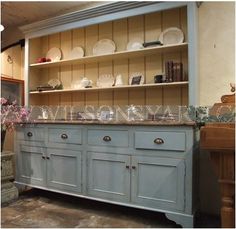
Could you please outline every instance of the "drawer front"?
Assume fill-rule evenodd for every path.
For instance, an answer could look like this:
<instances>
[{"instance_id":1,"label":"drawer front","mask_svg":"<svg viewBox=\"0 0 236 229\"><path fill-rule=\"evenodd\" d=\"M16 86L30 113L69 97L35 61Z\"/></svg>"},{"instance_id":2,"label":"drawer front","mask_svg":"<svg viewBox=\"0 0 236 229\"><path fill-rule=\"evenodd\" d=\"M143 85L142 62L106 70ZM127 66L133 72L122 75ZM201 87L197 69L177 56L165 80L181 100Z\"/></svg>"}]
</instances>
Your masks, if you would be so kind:
<instances>
[{"instance_id":1,"label":"drawer front","mask_svg":"<svg viewBox=\"0 0 236 229\"><path fill-rule=\"evenodd\" d=\"M156 132L152 132L139 131L135 132L135 148L140 149L146 149L163 150L184 151L185 151L186 140L185 139L185 133L183 132L162 132L160 131Z\"/></svg>"},{"instance_id":2,"label":"drawer front","mask_svg":"<svg viewBox=\"0 0 236 229\"><path fill-rule=\"evenodd\" d=\"M126 130L88 130L88 145L104 146L119 147L128 147L129 143L129 138L128 131Z\"/></svg>"},{"instance_id":3,"label":"drawer front","mask_svg":"<svg viewBox=\"0 0 236 229\"><path fill-rule=\"evenodd\" d=\"M44 133L44 128L36 128L38 127L31 128L23 127L25 128L18 129L16 133L16 136L17 140L32 141L44 141L45 131Z\"/></svg>"},{"instance_id":4,"label":"drawer front","mask_svg":"<svg viewBox=\"0 0 236 229\"><path fill-rule=\"evenodd\" d=\"M49 133L48 137L49 139L49 143L58 143L75 144L82 144L82 130L80 129L75 129L57 128L49 128L48 133Z\"/></svg>"}]
</instances>

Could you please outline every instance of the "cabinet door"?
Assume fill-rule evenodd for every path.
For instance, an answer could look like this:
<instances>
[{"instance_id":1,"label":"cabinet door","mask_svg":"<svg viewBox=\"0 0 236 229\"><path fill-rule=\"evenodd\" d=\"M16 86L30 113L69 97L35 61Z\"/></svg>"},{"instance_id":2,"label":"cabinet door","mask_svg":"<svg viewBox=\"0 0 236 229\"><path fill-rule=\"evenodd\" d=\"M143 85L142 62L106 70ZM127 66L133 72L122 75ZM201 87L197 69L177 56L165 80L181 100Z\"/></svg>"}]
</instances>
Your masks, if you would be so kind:
<instances>
[{"instance_id":1,"label":"cabinet door","mask_svg":"<svg viewBox=\"0 0 236 229\"><path fill-rule=\"evenodd\" d=\"M129 201L130 197L130 172L129 168L130 162L130 157L126 155L121 155L101 153L87 152L88 159L87 178L88 179L87 186L89 195L106 199L125 202Z\"/></svg>"},{"instance_id":2,"label":"cabinet door","mask_svg":"<svg viewBox=\"0 0 236 229\"><path fill-rule=\"evenodd\" d=\"M47 164L47 184L49 188L59 189L59 190L78 193L76 192L81 192L82 166L81 152L77 151L68 150L64 149L60 150L61 149L54 149L52 148L47 150L47 158L46 156Z\"/></svg>"},{"instance_id":3,"label":"cabinet door","mask_svg":"<svg viewBox=\"0 0 236 229\"><path fill-rule=\"evenodd\" d=\"M17 181L29 184L40 186L45 186L46 184L46 165L44 157L45 155L45 148L29 146L25 146L21 145L18 147L17 154L17 158L16 162L17 168L16 177Z\"/></svg>"},{"instance_id":4,"label":"cabinet door","mask_svg":"<svg viewBox=\"0 0 236 229\"><path fill-rule=\"evenodd\" d=\"M132 161L131 194L131 198L132 202L138 204L152 208L167 209L184 210L184 199L185 193L184 189L185 185L185 165L184 161L180 159L166 158L148 157L136 156L132 157Z\"/></svg>"}]
</instances>

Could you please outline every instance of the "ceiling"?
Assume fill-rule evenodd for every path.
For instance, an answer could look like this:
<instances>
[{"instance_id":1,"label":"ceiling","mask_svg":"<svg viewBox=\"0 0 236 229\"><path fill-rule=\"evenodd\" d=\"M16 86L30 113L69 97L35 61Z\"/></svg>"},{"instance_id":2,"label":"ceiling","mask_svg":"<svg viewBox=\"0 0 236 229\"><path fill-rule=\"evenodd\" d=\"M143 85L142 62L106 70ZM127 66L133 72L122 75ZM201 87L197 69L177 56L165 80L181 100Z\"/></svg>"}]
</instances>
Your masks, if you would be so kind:
<instances>
[{"instance_id":1,"label":"ceiling","mask_svg":"<svg viewBox=\"0 0 236 229\"><path fill-rule=\"evenodd\" d=\"M2 35L2 39L1 44L2 48L12 44L18 41L23 38L23 34L21 32L18 27L38 21L39 21L57 16L75 11L81 10L87 8L95 7L95 6L108 3L104 1L50 1L44 2L34 1L20 2L22 1L15 2L9 1L5 1L1 3L1 23L5 28L1 35Z\"/></svg>"}]
</instances>

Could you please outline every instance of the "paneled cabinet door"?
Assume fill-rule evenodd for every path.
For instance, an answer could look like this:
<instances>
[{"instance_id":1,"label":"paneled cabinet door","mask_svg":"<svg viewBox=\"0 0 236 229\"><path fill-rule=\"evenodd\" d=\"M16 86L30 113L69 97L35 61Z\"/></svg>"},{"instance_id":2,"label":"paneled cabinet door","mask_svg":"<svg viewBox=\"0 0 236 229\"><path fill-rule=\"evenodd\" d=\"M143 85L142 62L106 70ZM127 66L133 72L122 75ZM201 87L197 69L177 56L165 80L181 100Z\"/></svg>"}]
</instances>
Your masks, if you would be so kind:
<instances>
[{"instance_id":1,"label":"paneled cabinet door","mask_svg":"<svg viewBox=\"0 0 236 229\"><path fill-rule=\"evenodd\" d=\"M88 195L93 196L116 201L126 202L130 200L130 172L129 168L130 164L130 156L104 153L87 152L88 157L87 160L88 160L87 175L88 183L87 181L88 189Z\"/></svg>"},{"instance_id":2,"label":"paneled cabinet door","mask_svg":"<svg viewBox=\"0 0 236 229\"><path fill-rule=\"evenodd\" d=\"M184 210L185 182L185 165L184 161L180 159L151 157L143 156L134 156L131 163L132 165L131 190L131 200L133 203L153 208L167 209Z\"/></svg>"},{"instance_id":3,"label":"paneled cabinet door","mask_svg":"<svg viewBox=\"0 0 236 229\"><path fill-rule=\"evenodd\" d=\"M49 188L53 188L58 189L64 191L74 192L76 193L81 192L82 174L82 165L81 152L79 151L60 149L56 149L50 148L52 149L47 149L47 156L45 160L46 160L47 164L47 185Z\"/></svg>"},{"instance_id":4,"label":"paneled cabinet door","mask_svg":"<svg viewBox=\"0 0 236 229\"><path fill-rule=\"evenodd\" d=\"M45 148L29 146L19 145L18 150L16 164L17 169L16 176L16 180L24 183L39 186L45 186L46 184L46 164L44 159L45 155Z\"/></svg>"}]
</instances>

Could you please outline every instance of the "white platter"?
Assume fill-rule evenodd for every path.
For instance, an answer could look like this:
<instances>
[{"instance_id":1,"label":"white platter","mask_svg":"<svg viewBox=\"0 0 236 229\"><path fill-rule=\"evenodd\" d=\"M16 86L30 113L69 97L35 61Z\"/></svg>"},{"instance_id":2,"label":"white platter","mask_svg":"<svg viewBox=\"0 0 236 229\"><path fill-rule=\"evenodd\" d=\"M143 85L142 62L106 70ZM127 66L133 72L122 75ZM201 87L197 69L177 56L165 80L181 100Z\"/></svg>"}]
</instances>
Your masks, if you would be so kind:
<instances>
[{"instance_id":1,"label":"white platter","mask_svg":"<svg viewBox=\"0 0 236 229\"><path fill-rule=\"evenodd\" d=\"M82 58L84 55L84 49L82 47L78 46L79 47L74 47L70 53L69 56L70 59Z\"/></svg>"},{"instance_id":2,"label":"white platter","mask_svg":"<svg viewBox=\"0 0 236 229\"><path fill-rule=\"evenodd\" d=\"M114 84L114 78L113 76L108 74L109 75L103 75L99 76L98 80L97 81L97 86L101 88L104 87L112 87Z\"/></svg>"},{"instance_id":3,"label":"white platter","mask_svg":"<svg viewBox=\"0 0 236 229\"><path fill-rule=\"evenodd\" d=\"M60 80L55 78L51 79L48 81L48 84L54 88L60 86L61 84Z\"/></svg>"},{"instance_id":4,"label":"white platter","mask_svg":"<svg viewBox=\"0 0 236 229\"><path fill-rule=\"evenodd\" d=\"M159 40L163 45L178 44L183 43L184 39L184 35L181 29L180 29L176 27L171 27L163 31L160 35Z\"/></svg>"},{"instance_id":5,"label":"white platter","mask_svg":"<svg viewBox=\"0 0 236 229\"><path fill-rule=\"evenodd\" d=\"M108 39L103 39L101 40L100 40L94 45L93 50L93 55L99 55L110 54L114 53L116 49L116 45L115 44L112 40Z\"/></svg>"},{"instance_id":6,"label":"white platter","mask_svg":"<svg viewBox=\"0 0 236 229\"><path fill-rule=\"evenodd\" d=\"M47 53L46 56L47 59L51 59L52 62L61 60L62 56L62 53L60 49L56 47L51 48Z\"/></svg>"}]
</instances>

